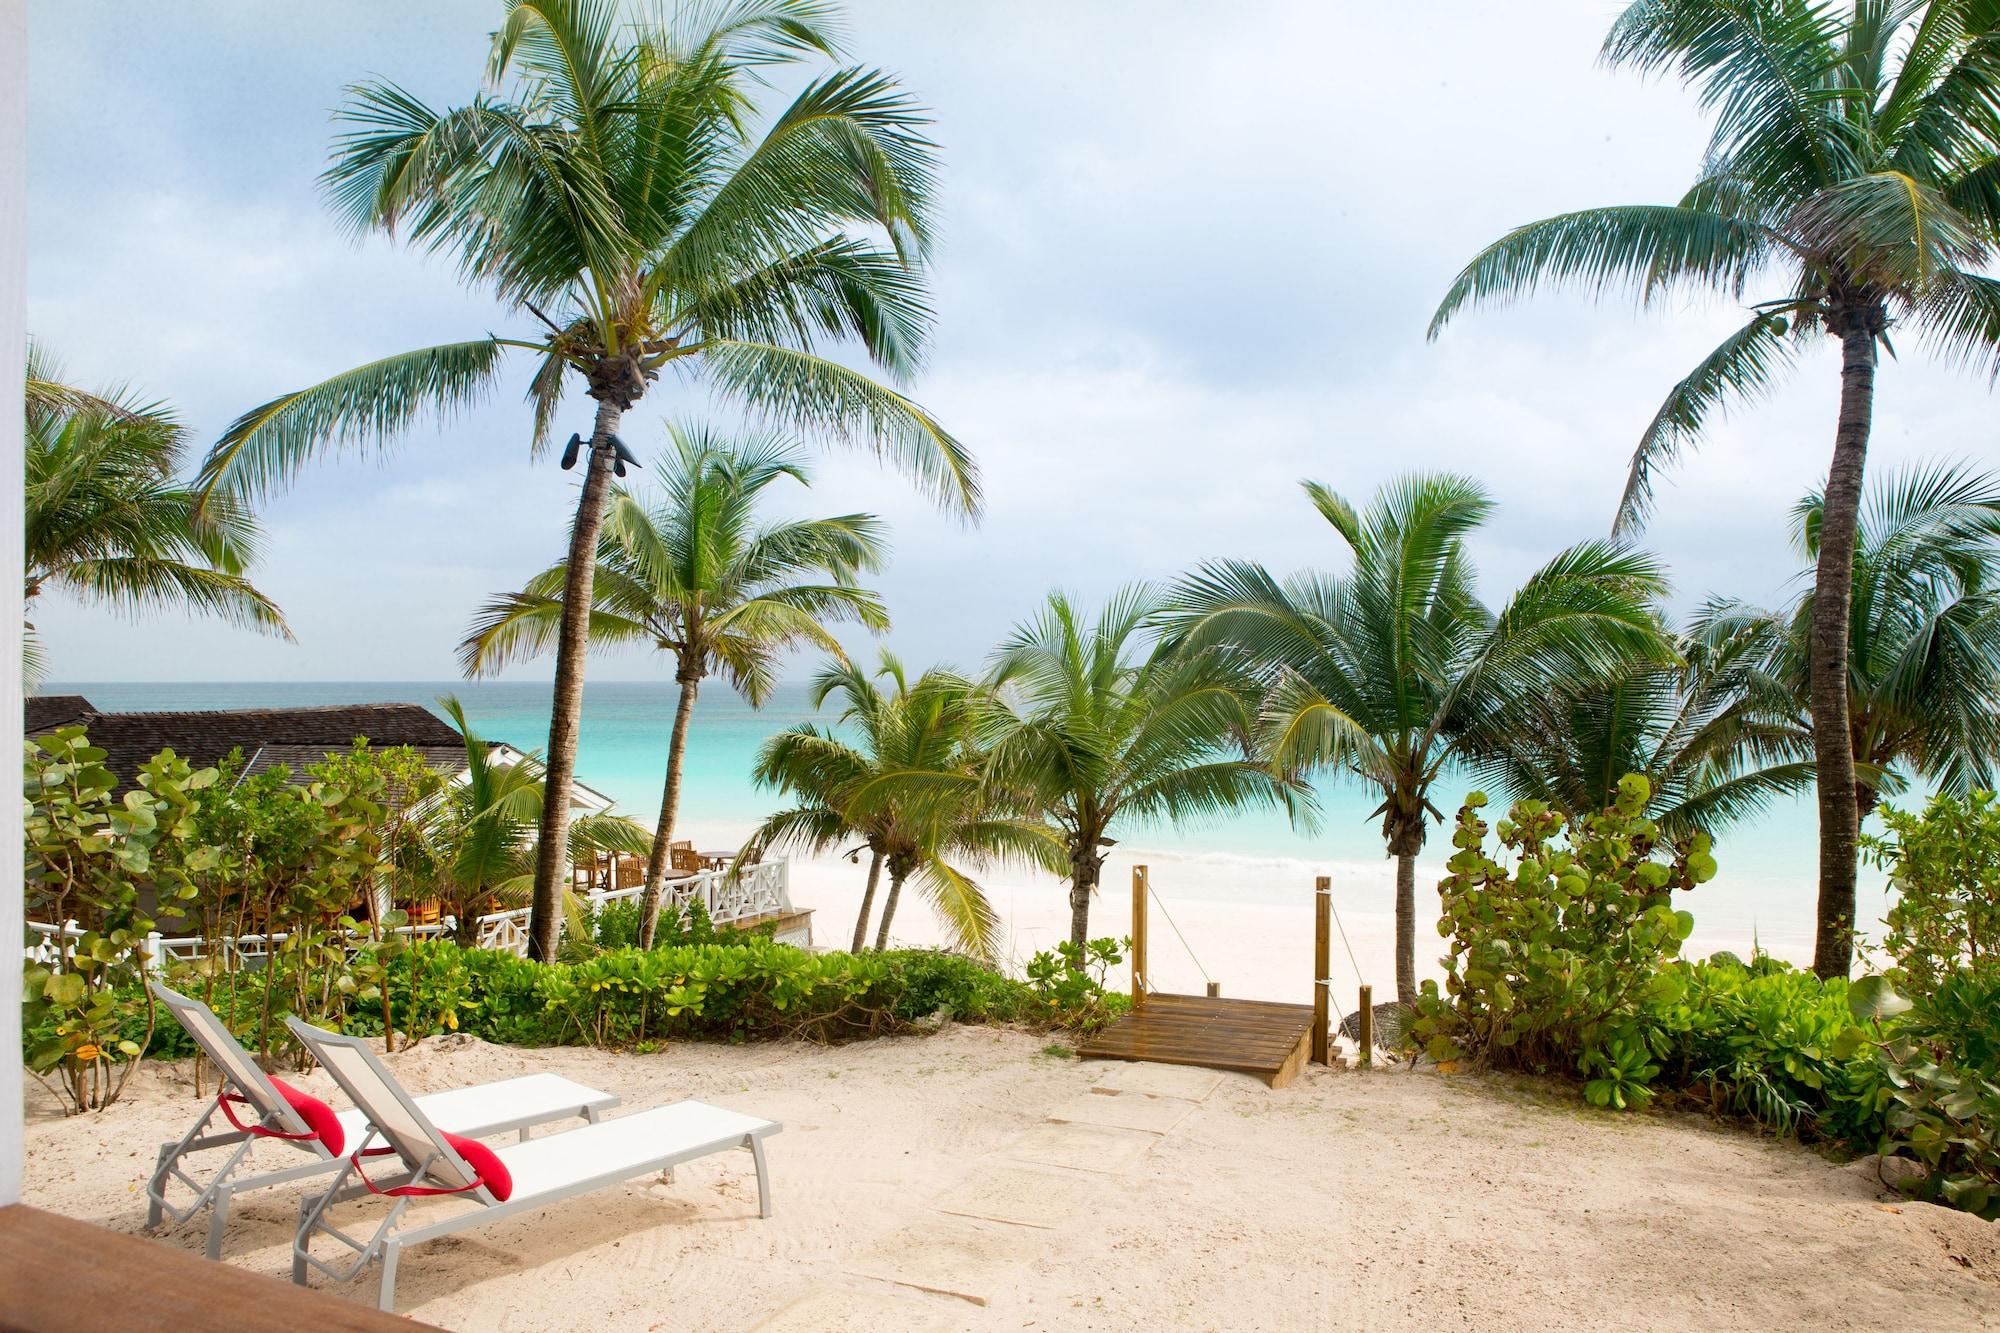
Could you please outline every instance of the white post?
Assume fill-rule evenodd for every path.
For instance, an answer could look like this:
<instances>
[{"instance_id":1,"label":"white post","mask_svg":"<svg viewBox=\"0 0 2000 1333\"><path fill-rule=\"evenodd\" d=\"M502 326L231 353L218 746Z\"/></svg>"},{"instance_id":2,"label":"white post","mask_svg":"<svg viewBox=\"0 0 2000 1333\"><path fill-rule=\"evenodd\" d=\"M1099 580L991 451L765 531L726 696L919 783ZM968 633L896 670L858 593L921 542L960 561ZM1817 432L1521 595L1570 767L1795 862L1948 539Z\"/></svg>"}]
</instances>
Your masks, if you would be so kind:
<instances>
[{"instance_id":1,"label":"white post","mask_svg":"<svg viewBox=\"0 0 2000 1333\"><path fill-rule=\"evenodd\" d=\"M0 0L0 459L0 642L0 708L18 736L23 719L22 642L23 596L24 372L25 368L27 24L24 0ZM10 851L0 858L0 940L9 944L0 950L0 1108L0 1207L19 1202L23 1178L24 1140L20 1015L22 955L10 942L24 938L24 866ZM20 848L24 834L19 757L0 781L0 848Z\"/></svg>"},{"instance_id":2,"label":"white post","mask_svg":"<svg viewBox=\"0 0 2000 1333\"><path fill-rule=\"evenodd\" d=\"M146 953L145 972L151 975L164 976L165 972L164 950L161 933L156 930L148 933L145 943Z\"/></svg>"}]
</instances>

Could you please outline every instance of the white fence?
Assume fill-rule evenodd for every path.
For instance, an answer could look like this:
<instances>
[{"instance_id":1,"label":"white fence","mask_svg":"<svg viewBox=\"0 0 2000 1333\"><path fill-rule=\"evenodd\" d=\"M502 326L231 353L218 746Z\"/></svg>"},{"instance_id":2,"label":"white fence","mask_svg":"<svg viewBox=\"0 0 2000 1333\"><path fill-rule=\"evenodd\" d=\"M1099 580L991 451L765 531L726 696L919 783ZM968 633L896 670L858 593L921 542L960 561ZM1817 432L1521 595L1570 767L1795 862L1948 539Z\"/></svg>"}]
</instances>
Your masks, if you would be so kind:
<instances>
[{"instance_id":1,"label":"white fence","mask_svg":"<svg viewBox=\"0 0 2000 1333\"><path fill-rule=\"evenodd\" d=\"M662 910L684 911L691 902L700 902L712 923L726 925L791 911L788 860L758 863L735 870L713 870L666 882ZM476 942L481 947L527 954L530 908L482 916ZM59 925L29 921L25 956L30 963L53 967L61 961L61 938L77 939L85 932L73 922ZM163 971L169 961L194 962L205 958L208 942L201 936L164 936L156 931L147 937L149 968ZM251 934L222 940L230 968L255 965L288 937L283 932L266 935ZM643 886L611 891L592 890L584 897L594 911L612 902L636 900L643 895ZM452 922L399 928L395 933L427 939L452 933Z\"/></svg>"}]
</instances>

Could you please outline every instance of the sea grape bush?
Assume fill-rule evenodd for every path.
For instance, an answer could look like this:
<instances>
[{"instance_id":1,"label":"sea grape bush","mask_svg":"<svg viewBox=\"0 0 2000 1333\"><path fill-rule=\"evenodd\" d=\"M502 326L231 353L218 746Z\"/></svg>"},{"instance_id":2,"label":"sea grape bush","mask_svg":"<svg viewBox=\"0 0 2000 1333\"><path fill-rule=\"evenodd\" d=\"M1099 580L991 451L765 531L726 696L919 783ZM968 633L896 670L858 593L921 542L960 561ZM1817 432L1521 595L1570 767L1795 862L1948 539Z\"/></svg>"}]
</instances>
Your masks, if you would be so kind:
<instances>
[{"instance_id":1,"label":"sea grape bush","mask_svg":"<svg viewBox=\"0 0 2000 1333\"><path fill-rule=\"evenodd\" d=\"M1889 874L1895 898L1884 920L1889 930L1882 944L1892 961L1891 976L1912 997L1931 996L1954 972L2000 966L2000 803L1992 792L1974 791L1962 799L1941 793L1930 801L1921 815L1887 806L1880 813L1888 835L1868 840L1869 850Z\"/></svg>"},{"instance_id":2,"label":"sea grape bush","mask_svg":"<svg viewBox=\"0 0 2000 1333\"><path fill-rule=\"evenodd\" d=\"M29 919L76 923L80 936L58 935L54 964L24 969L23 1027L33 1037L24 1054L29 1068L58 1092L70 1112L101 1109L117 1100L155 1024L151 996L138 987L143 1018L135 1034L119 1000L146 966L145 941L155 924L148 901L172 905L195 895L191 874L205 864L207 853L194 841L194 815L201 793L215 783L215 769L194 770L170 750L147 761L134 787L114 799L117 777L103 764L107 752L90 744L82 727L68 727L26 742L24 771L24 889Z\"/></svg>"},{"instance_id":3,"label":"sea grape bush","mask_svg":"<svg viewBox=\"0 0 2000 1333\"><path fill-rule=\"evenodd\" d=\"M1538 801L1518 801L1494 830L1479 816L1487 798L1472 792L1458 814L1448 876L1440 885L1444 908L1438 931L1450 941L1444 989L1426 982L1412 1033L1436 1060L1471 1060L1537 1072L1578 1072L1588 1076L1587 1094L1594 1103L1620 1107L1645 1103L1662 1052L1657 1031L1640 1019L1647 1006L1672 1001L1686 977L1669 967L1692 928L1692 916L1672 906L1672 893L1709 880L1716 867L1705 835L1669 846L1643 813L1651 792L1645 778L1634 775L1621 780L1614 805L1601 813L1573 819ZM1486 851L1491 832L1512 866Z\"/></svg>"}]
</instances>

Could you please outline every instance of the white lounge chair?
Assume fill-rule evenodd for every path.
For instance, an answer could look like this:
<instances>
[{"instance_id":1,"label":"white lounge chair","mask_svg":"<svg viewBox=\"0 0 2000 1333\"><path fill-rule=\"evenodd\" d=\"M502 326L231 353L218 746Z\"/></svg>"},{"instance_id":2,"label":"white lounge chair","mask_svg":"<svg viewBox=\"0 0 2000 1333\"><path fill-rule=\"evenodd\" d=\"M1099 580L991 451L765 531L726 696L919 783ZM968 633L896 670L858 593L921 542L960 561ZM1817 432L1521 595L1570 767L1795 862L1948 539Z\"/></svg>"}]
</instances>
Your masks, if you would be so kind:
<instances>
[{"instance_id":1,"label":"white lounge chair","mask_svg":"<svg viewBox=\"0 0 2000 1333\"><path fill-rule=\"evenodd\" d=\"M743 1148L752 1154L758 1183L760 1218L772 1214L763 1139L782 1130L780 1124L689 1099L492 1150L441 1131L361 1040L316 1029L293 1018L287 1022L312 1055L367 1116L372 1128L324 1196L304 1203L294 1243L293 1280L304 1286L310 1266L341 1282L352 1280L379 1258L381 1266L378 1306L392 1312L398 1258L408 1247L626 1181L671 1170L675 1165L719 1152ZM364 1192L394 1199L390 1212L367 1241L358 1240L333 1227L325 1217L331 1205ZM454 1194L481 1206L398 1231L412 1196ZM371 1181L360 1163L377 1135L400 1161L400 1172ZM356 1255L345 1268L311 1256L311 1241L323 1232Z\"/></svg>"},{"instance_id":2,"label":"white lounge chair","mask_svg":"<svg viewBox=\"0 0 2000 1333\"><path fill-rule=\"evenodd\" d=\"M169 1217L177 1224L190 1220L204 1207L212 1208L206 1247L208 1258L220 1258L229 1204L236 1193L310 1179L341 1167L347 1145L360 1145L368 1130L368 1118L358 1108L339 1112L270 1079L207 1006L152 981L151 989L216 1067L221 1082L216 1098L180 1140L161 1145L156 1167L147 1185L149 1230ZM470 1139L514 1131L525 1141L530 1127L577 1116L594 1123L602 1110L618 1105L618 1097L545 1072L436 1094L416 1102L431 1121ZM238 1175L258 1140L281 1142L308 1155L311 1160L284 1169ZM226 1147L235 1148L204 1183L188 1173L183 1164L191 1155ZM175 1180L196 1195L185 1207L169 1202L166 1189ZM207 1132L219 1113L232 1128Z\"/></svg>"}]
</instances>

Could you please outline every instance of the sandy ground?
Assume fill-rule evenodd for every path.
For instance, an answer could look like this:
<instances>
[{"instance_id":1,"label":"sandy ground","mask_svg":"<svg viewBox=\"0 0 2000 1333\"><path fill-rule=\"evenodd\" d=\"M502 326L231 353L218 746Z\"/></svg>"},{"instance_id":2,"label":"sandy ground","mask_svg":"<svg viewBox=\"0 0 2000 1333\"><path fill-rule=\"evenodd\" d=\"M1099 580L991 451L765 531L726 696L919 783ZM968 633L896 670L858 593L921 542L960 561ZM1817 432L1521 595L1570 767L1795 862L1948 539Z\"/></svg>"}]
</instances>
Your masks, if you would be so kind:
<instances>
[{"instance_id":1,"label":"sandy ground","mask_svg":"<svg viewBox=\"0 0 2000 1333\"><path fill-rule=\"evenodd\" d=\"M2000 1228L1948 1210L1886 1199L1866 1164L1832 1165L1809 1152L1680 1115L1615 1116L1583 1110L1549 1090L1492 1077L1316 1068L1280 1092L1244 1077L1053 1058L1040 1035L958 1027L941 1034L838 1047L681 1045L647 1057L576 1050L518 1051L447 1037L390 1059L417 1092L547 1068L621 1094L633 1109L690 1096L783 1121L770 1150L777 1216L759 1222L748 1155L732 1154L681 1167L674 1184L639 1182L441 1241L404 1257L398 1310L458 1330L1151 1329L2000 1328ZM175 1136L199 1107L179 1070L137 1079L128 1102L100 1115L65 1120L31 1087L28 1202L120 1230L139 1230L143 1177L161 1140ZM283 1188L241 1198L228 1235L228 1262L285 1276L297 1195ZM163 1242L199 1250L200 1225L172 1229ZM347 1299L372 1301L369 1282L340 1289ZM347 1208L356 1225L375 1211L372 1201Z\"/></svg>"}]
</instances>

